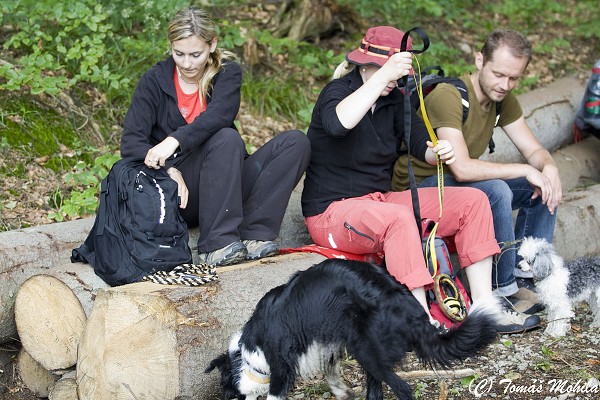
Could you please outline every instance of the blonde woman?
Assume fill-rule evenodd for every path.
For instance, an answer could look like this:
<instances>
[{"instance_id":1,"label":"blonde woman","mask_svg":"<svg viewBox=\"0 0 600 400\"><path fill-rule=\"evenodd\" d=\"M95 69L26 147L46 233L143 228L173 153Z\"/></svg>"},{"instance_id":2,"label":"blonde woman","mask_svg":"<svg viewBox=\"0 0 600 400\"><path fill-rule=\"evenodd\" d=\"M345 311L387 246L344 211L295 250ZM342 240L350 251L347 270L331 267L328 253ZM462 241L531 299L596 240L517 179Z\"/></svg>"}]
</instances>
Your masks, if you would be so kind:
<instances>
[{"instance_id":1,"label":"blonde woman","mask_svg":"<svg viewBox=\"0 0 600 400\"><path fill-rule=\"evenodd\" d=\"M218 265L226 265L276 254L279 250L275 242L291 192L298 182L309 162L310 148L306 135L299 131L290 131L279 134L251 155L247 154L244 143L233 122L239 110L242 71L233 53L219 48L215 25L209 16L201 9L191 7L178 11L168 26L168 37L171 53L167 59L156 64L143 75L133 95L130 107L125 117L121 145L121 156L142 158L147 166L158 169L163 167L178 184L181 200L180 211L189 227L200 226L198 249L200 261Z\"/></svg>"}]
</instances>

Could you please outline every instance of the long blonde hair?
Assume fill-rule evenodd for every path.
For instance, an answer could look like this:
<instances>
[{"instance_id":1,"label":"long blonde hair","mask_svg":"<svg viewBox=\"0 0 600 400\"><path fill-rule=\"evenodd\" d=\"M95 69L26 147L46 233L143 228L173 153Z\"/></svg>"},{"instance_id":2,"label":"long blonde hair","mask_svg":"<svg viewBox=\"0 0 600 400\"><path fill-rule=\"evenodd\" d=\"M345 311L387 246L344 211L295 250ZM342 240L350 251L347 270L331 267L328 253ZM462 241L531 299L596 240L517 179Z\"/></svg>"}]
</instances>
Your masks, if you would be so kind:
<instances>
[{"instance_id":1,"label":"long blonde hair","mask_svg":"<svg viewBox=\"0 0 600 400\"><path fill-rule=\"evenodd\" d=\"M346 75L355 69L357 66L356 64L350 63L348 61L344 61L338 65L335 70L332 77L332 81L334 79L340 78Z\"/></svg>"},{"instance_id":2,"label":"long blonde hair","mask_svg":"<svg viewBox=\"0 0 600 400\"><path fill-rule=\"evenodd\" d=\"M194 35L210 44L217 36L215 25L209 15L204 11L196 7L190 7L178 11L168 25L168 36L169 44L179 40L185 39ZM211 88L211 82L214 77L221 69L224 62L237 60L237 56L232 52L219 48L210 54L204 72L199 82L200 95L204 97L208 94Z\"/></svg>"}]
</instances>

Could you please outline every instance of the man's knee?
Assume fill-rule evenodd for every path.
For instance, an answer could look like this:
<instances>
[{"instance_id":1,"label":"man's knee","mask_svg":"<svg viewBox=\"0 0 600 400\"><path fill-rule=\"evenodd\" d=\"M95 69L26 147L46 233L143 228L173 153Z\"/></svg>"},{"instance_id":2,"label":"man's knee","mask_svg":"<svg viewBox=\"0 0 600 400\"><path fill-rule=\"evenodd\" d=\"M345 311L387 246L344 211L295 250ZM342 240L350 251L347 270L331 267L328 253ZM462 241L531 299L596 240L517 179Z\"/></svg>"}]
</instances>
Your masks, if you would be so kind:
<instances>
[{"instance_id":1,"label":"man's knee","mask_svg":"<svg viewBox=\"0 0 600 400\"><path fill-rule=\"evenodd\" d=\"M497 205L504 205L511 209L511 206L513 197L513 193L511 189L505 181L498 179L493 179L485 182L485 185L478 186L479 189L483 191L488 198L490 203L493 209Z\"/></svg>"}]
</instances>

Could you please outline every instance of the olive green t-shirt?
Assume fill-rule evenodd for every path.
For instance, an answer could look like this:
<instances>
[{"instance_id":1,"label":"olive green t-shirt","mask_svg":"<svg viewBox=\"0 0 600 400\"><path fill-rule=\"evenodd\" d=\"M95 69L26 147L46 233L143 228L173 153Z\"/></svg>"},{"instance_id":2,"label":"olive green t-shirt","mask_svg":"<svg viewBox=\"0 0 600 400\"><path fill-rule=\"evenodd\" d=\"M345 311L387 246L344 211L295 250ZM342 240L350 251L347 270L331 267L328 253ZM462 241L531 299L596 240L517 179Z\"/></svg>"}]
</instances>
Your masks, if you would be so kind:
<instances>
[{"instance_id":1,"label":"olive green t-shirt","mask_svg":"<svg viewBox=\"0 0 600 400\"><path fill-rule=\"evenodd\" d=\"M500 116L497 125L496 121L496 103L492 101L487 111L483 109L478 101L469 101L469 109L468 116L463 126L462 123L463 113L462 96L453 84L441 83L434 90L425 97L424 102L431 125L434 130L440 127L451 127L462 131L469 153L470 158L477 159L485 152L496 125L503 127L519 119L523 113L515 94L509 93L502 102ZM409 186L407 165L408 156L404 153L395 163L392 189L398 191L405 190ZM436 174L436 167L412 158L412 164L417 184L427 177ZM460 78L466 85L469 99L477 99L469 74ZM444 172L449 172L448 168L444 167ZM418 113L422 117L420 109Z\"/></svg>"}]
</instances>

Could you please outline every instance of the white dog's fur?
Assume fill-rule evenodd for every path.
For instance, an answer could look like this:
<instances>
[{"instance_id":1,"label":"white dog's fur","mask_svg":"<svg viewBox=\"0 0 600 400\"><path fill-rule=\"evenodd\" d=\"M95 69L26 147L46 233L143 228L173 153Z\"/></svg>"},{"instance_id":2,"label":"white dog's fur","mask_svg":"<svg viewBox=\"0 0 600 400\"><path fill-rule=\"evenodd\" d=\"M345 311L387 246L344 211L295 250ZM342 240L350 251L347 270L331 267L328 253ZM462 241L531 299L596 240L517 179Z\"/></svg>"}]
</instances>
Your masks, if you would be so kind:
<instances>
[{"instance_id":1,"label":"white dog's fur","mask_svg":"<svg viewBox=\"0 0 600 400\"><path fill-rule=\"evenodd\" d=\"M532 270L537 294L547 311L547 326L544 333L554 337L564 336L570 329L570 321L574 316L573 305L586 300L593 313L594 319L592 326L600 328L600 257L582 257L566 262L555 251L553 246L544 239L528 237L523 240L518 253L523 259L520 263L522 270Z\"/></svg>"},{"instance_id":2,"label":"white dog's fur","mask_svg":"<svg viewBox=\"0 0 600 400\"><path fill-rule=\"evenodd\" d=\"M231 353L241 349L242 371L238 385L241 393L247 393L245 400L255 400L261 395L268 393L271 373L270 367L262 350L258 348L254 351L250 351L240 342L242 331L234 333L230 341L228 351ZM304 379L313 379L321 372L323 372L332 392L337 399L347 398L348 389L341 377L341 370L339 362L329 366L325 361L337 356L340 349L336 346L323 346L314 341L309 347L306 353L299 358L297 371L298 375ZM282 400L282 398L268 395L266 400Z\"/></svg>"}]
</instances>

